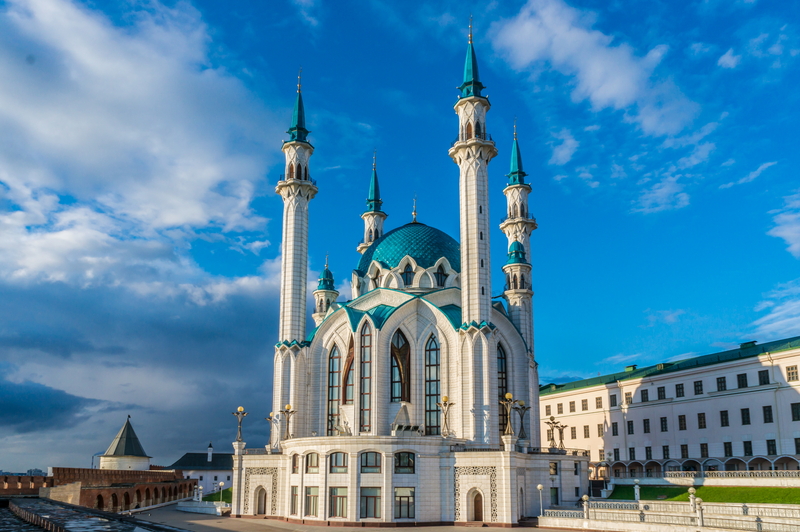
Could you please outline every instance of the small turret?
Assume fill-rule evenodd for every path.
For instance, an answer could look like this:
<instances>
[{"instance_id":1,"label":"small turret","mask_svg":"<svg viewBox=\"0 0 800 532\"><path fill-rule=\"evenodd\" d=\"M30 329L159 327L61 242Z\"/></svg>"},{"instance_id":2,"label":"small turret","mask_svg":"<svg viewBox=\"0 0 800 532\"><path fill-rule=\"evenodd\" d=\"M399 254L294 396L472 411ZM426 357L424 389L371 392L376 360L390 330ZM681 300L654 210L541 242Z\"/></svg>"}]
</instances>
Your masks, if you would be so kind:
<instances>
[{"instance_id":1,"label":"small turret","mask_svg":"<svg viewBox=\"0 0 800 532\"><path fill-rule=\"evenodd\" d=\"M211 442L210 441L208 448L207 456L207 460L208 462L212 462L213 452L213 447Z\"/></svg>"},{"instance_id":2,"label":"small turret","mask_svg":"<svg viewBox=\"0 0 800 532\"><path fill-rule=\"evenodd\" d=\"M327 256L324 270L320 275L317 289L313 293L315 300L315 311L312 316L317 326L323 321L331 305L335 302L338 297L339 293L335 288L334 277L328 266Z\"/></svg>"},{"instance_id":3,"label":"small turret","mask_svg":"<svg viewBox=\"0 0 800 532\"><path fill-rule=\"evenodd\" d=\"M361 216L364 221L364 234L362 242L357 246L357 251L362 254L372 243L383 235L383 223L388 215L381 210L382 204L376 166L376 151L373 156L373 166L368 195L366 202L367 206L367 210Z\"/></svg>"}]
</instances>

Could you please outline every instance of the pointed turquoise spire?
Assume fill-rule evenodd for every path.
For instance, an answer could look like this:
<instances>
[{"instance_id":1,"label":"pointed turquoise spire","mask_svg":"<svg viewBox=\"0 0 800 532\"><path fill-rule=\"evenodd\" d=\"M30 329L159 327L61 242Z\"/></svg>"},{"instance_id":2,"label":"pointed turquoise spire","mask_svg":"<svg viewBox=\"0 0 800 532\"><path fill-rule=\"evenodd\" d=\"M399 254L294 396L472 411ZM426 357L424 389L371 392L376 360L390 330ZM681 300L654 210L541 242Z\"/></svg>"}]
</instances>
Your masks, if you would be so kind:
<instances>
[{"instance_id":1,"label":"pointed turquoise spire","mask_svg":"<svg viewBox=\"0 0 800 532\"><path fill-rule=\"evenodd\" d=\"M371 177L368 197L366 201L368 207L367 212L381 212L382 201L380 198L380 192L378 178L376 168L376 150L373 156L373 168Z\"/></svg>"},{"instance_id":2,"label":"pointed turquoise spire","mask_svg":"<svg viewBox=\"0 0 800 532\"><path fill-rule=\"evenodd\" d=\"M320 276L318 284L318 290L325 290L334 291L335 289L334 278L332 273L329 269L328 264L328 258L326 254L326 260L325 267L323 271Z\"/></svg>"},{"instance_id":3,"label":"pointed turquoise spire","mask_svg":"<svg viewBox=\"0 0 800 532\"><path fill-rule=\"evenodd\" d=\"M525 184L525 176L527 175L523 170L522 159L517 139L516 122L515 118L514 129L514 135L512 147L511 158L510 172L507 176L509 185L514 185Z\"/></svg>"},{"instance_id":4,"label":"pointed turquoise spire","mask_svg":"<svg viewBox=\"0 0 800 532\"><path fill-rule=\"evenodd\" d=\"M482 97L481 92L484 86L479 79L479 74L477 60L473 45L472 30L472 17L470 17L469 33L468 46L464 70L464 76L462 85L457 88L462 91L461 97Z\"/></svg>"},{"instance_id":5,"label":"pointed turquoise spire","mask_svg":"<svg viewBox=\"0 0 800 532\"><path fill-rule=\"evenodd\" d=\"M526 258L526 253L523 245L518 241L514 241L509 248L508 254L508 258L506 264L515 264L519 263L524 264L529 264Z\"/></svg>"},{"instance_id":6,"label":"pointed turquoise spire","mask_svg":"<svg viewBox=\"0 0 800 532\"><path fill-rule=\"evenodd\" d=\"M297 95L296 101L293 113L291 126L287 133L290 133L290 141L307 142L307 136L309 132L305 126L305 115L301 89L301 77L302 69L300 69L300 73L298 74Z\"/></svg>"}]
</instances>

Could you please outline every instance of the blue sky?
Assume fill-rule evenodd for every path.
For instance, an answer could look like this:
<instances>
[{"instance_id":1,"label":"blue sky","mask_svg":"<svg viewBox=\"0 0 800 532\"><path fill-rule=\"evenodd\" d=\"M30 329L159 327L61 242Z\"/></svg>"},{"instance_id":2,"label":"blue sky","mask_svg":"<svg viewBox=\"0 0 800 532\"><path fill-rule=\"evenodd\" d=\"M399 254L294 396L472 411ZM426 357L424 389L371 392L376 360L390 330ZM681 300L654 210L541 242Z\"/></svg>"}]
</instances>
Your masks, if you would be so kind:
<instances>
[{"instance_id":1,"label":"blue sky","mask_svg":"<svg viewBox=\"0 0 800 532\"><path fill-rule=\"evenodd\" d=\"M529 209L540 224L533 237L536 351L544 383L613 372L630 363L646 364L725 349L747 340L771 341L800 334L800 188L798 150L800 11L796 2L738 1L663 2L544 0L493 2L284 1L212 2L21 0L0 3L0 342L0 470L84 465L108 444L128 414L154 462L167 465L189 450L202 450L210 439L226 451L236 429L230 412L241 403L252 413L244 425L249 445L264 444L271 385L272 344L276 341L281 207L273 188L283 169L280 147L291 116L297 72L301 65L310 139L316 148L310 169L321 190L311 205L310 278L316 278L327 254L343 295L355 264L374 148L389 229L408 222L416 195L420 220L458 237L457 169L446 153L456 133L455 101L463 67L468 19L472 12L482 80L493 105L487 124L501 154L490 164L491 214L498 222L505 211L503 188L515 118L532 191ZM491 236L496 266L504 257L506 240L498 228ZM497 267L495 293L503 281Z\"/></svg>"}]
</instances>

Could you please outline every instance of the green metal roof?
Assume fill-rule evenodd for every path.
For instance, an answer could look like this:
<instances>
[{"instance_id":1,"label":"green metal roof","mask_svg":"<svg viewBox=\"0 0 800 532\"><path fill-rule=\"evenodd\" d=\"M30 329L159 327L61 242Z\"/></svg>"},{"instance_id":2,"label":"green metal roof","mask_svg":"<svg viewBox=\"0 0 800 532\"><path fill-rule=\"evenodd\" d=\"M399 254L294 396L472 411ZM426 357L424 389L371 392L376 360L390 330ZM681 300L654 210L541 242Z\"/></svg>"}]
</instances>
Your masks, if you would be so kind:
<instances>
[{"instance_id":1,"label":"green metal roof","mask_svg":"<svg viewBox=\"0 0 800 532\"><path fill-rule=\"evenodd\" d=\"M667 362L642 368L629 367L630 369L625 371L562 384L547 384L540 387L540 396L595 386L612 384L618 381L628 380L664 374L731 361L755 357L768 352L776 352L800 347L800 336L792 338L774 341L755 346L755 342L744 343L737 349L686 359L674 362Z\"/></svg>"},{"instance_id":2,"label":"green metal roof","mask_svg":"<svg viewBox=\"0 0 800 532\"><path fill-rule=\"evenodd\" d=\"M332 272L326 267L322 272L320 276L318 285L317 290L335 290L334 280Z\"/></svg>"},{"instance_id":3,"label":"green metal roof","mask_svg":"<svg viewBox=\"0 0 800 532\"><path fill-rule=\"evenodd\" d=\"M375 163L373 163L373 168L370 183L368 197L366 201L368 207L366 212L381 212L382 203L383 203L380 197L380 191L376 167Z\"/></svg>"},{"instance_id":4,"label":"green metal roof","mask_svg":"<svg viewBox=\"0 0 800 532\"><path fill-rule=\"evenodd\" d=\"M507 176L509 185L516 185L525 184L525 176L527 175L523 170L522 159L515 132L515 135L512 146L510 172Z\"/></svg>"},{"instance_id":5,"label":"green metal roof","mask_svg":"<svg viewBox=\"0 0 800 532\"><path fill-rule=\"evenodd\" d=\"M305 126L305 119L304 106L301 92L298 87L297 96L292 118L292 122L289 130L286 132L290 134L290 141L307 142L307 136L309 132Z\"/></svg>"},{"instance_id":6,"label":"green metal roof","mask_svg":"<svg viewBox=\"0 0 800 532\"><path fill-rule=\"evenodd\" d=\"M478 65L473 45L470 39L468 46L465 64L463 81L462 85L458 87L461 92L461 96L465 98L474 96L477 97L482 97L481 92L484 86L479 79Z\"/></svg>"},{"instance_id":7,"label":"green metal roof","mask_svg":"<svg viewBox=\"0 0 800 532\"><path fill-rule=\"evenodd\" d=\"M174 463L168 467L168 469L185 470L233 470L233 453L226 453L212 452L212 462L208 461L207 453L198 453L186 453Z\"/></svg>"},{"instance_id":8,"label":"green metal roof","mask_svg":"<svg viewBox=\"0 0 800 532\"><path fill-rule=\"evenodd\" d=\"M130 415L103 456L127 456L148 457L145 452L130 422Z\"/></svg>"},{"instance_id":9,"label":"green metal roof","mask_svg":"<svg viewBox=\"0 0 800 532\"><path fill-rule=\"evenodd\" d=\"M446 258L454 270L460 271L460 248L458 242L442 231L418 222L412 222L388 232L374 242L363 254L356 269L362 276L366 273L372 260L378 261L385 268L395 268L406 255L412 257L421 268L430 268L442 257Z\"/></svg>"},{"instance_id":10,"label":"green metal roof","mask_svg":"<svg viewBox=\"0 0 800 532\"><path fill-rule=\"evenodd\" d=\"M506 264L529 264L526 259L526 255L524 247L519 241L514 241L511 245L508 252L508 258Z\"/></svg>"}]
</instances>

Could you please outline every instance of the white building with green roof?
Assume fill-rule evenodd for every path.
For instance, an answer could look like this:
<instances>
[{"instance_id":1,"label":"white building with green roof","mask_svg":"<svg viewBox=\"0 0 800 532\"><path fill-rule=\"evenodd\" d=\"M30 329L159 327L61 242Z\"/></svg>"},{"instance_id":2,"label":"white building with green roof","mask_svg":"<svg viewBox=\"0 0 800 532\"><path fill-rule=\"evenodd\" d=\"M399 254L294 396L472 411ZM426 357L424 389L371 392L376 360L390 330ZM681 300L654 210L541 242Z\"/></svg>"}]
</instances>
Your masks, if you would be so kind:
<instances>
[{"instance_id":1,"label":"white building with green roof","mask_svg":"<svg viewBox=\"0 0 800 532\"><path fill-rule=\"evenodd\" d=\"M287 168L276 189L284 201L279 343L275 346L271 441L249 449L243 441L234 442L233 515L261 515L320 524L452 523L473 521L509 526L540 513L540 505L574 504L588 489L586 453L580 450L552 450L539 448L539 384L534 353L530 237L537 226L527 207L529 191L516 134L511 145L511 169L505 191L507 202L501 228L509 239L509 254L493 264L490 254L490 218L488 164L499 153L485 125L490 104L479 79L477 62L470 35L461 91L454 108L458 118L457 139L447 152L459 169L460 229L459 240L416 219L386 231L375 160L364 214L364 238L356 249L362 255L351 276L353 300L339 301L332 271L326 265L314 294L313 330L307 328L308 211L311 200L326 187L310 178L310 160L315 148L309 143L300 83L289 138L283 145ZM507 286L491 287L492 268L503 268Z\"/></svg>"}]
</instances>

